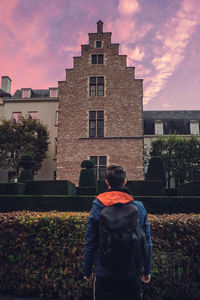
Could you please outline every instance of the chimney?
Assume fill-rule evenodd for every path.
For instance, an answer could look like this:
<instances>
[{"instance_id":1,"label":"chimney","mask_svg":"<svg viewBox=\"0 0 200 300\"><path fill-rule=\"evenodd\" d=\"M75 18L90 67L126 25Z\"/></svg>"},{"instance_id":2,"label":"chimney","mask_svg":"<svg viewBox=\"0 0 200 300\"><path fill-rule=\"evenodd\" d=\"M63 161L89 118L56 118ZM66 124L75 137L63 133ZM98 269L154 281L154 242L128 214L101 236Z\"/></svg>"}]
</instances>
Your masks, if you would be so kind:
<instances>
[{"instance_id":1,"label":"chimney","mask_svg":"<svg viewBox=\"0 0 200 300\"><path fill-rule=\"evenodd\" d=\"M5 92L9 94L11 94L11 81L10 77L6 76L2 76L1 81L1 89Z\"/></svg>"},{"instance_id":2,"label":"chimney","mask_svg":"<svg viewBox=\"0 0 200 300\"><path fill-rule=\"evenodd\" d=\"M100 19L97 23L97 32L98 34L102 34L103 32L103 23Z\"/></svg>"}]
</instances>

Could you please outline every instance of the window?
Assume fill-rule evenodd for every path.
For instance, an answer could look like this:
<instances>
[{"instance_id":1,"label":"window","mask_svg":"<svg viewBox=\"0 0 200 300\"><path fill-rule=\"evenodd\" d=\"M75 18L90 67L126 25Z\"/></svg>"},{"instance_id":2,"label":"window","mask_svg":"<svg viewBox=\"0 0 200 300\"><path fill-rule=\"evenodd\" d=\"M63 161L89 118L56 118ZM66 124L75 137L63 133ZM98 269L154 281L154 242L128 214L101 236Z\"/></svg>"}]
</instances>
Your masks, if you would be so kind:
<instances>
[{"instance_id":1,"label":"window","mask_svg":"<svg viewBox=\"0 0 200 300\"><path fill-rule=\"evenodd\" d=\"M107 158L106 156L90 156L90 160L94 163L95 167L94 168L97 181L98 180L105 180L106 176L106 172Z\"/></svg>"},{"instance_id":2,"label":"window","mask_svg":"<svg viewBox=\"0 0 200 300\"><path fill-rule=\"evenodd\" d=\"M58 88L49 88L49 93L51 98L57 98L58 96Z\"/></svg>"},{"instance_id":3,"label":"window","mask_svg":"<svg viewBox=\"0 0 200 300\"><path fill-rule=\"evenodd\" d=\"M102 41L96 41L96 48L102 48Z\"/></svg>"},{"instance_id":4,"label":"window","mask_svg":"<svg viewBox=\"0 0 200 300\"><path fill-rule=\"evenodd\" d=\"M89 111L89 137L93 138L96 137L104 137L104 111Z\"/></svg>"},{"instance_id":5,"label":"window","mask_svg":"<svg viewBox=\"0 0 200 300\"><path fill-rule=\"evenodd\" d=\"M91 97L100 96L104 96L104 77L90 77L90 95Z\"/></svg>"},{"instance_id":6,"label":"window","mask_svg":"<svg viewBox=\"0 0 200 300\"><path fill-rule=\"evenodd\" d=\"M56 180L56 174L57 176L56 171L56 169L53 173L53 180Z\"/></svg>"},{"instance_id":7,"label":"window","mask_svg":"<svg viewBox=\"0 0 200 300\"><path fill-rule=\"evenodd\" d=\"M26 89L22 89L22 98L31 98L31 89L27 88Z\"/></svg>"},{"instance_id":8,"label":"window","mask_svg":"<svg viewBox=\"0 0 200 300\"><path fill-rule=\"evenodd\" d=\"M56 111L56 116L55 125L58 125L58 119L59 121L58 117L59 119L58 111Z\"/></svg>"},{"instance_id":9,"label":"window","mask_svg":"<svg viewBox=\"0 0 200 300\"><path fill-rule=\"evenodd\" d=\"M37 120L37 111L30 111L29 113L28 111L28 116L29 120Z\"/></svg>"},{"instance_id":10,"label":"window","mask_svg":"<svg viewBox=\"0 0 200 300\"><path fill-rule=\"evenodd\" d=\"M94 64L103 64L104 59L104 55L102 54L93 54L91 57L91 63Z\"/></svg>"},{"instance_id":11,"label":"window","mask_svg":"<svg viewBox=\"0 0 200 300\"><path fill-rule=\"evenodd\" d=\"M13 111L12 116L13 123L17 123L20 122L22 116L22 112L14 112Z\"/></svg>"}]
</instances>

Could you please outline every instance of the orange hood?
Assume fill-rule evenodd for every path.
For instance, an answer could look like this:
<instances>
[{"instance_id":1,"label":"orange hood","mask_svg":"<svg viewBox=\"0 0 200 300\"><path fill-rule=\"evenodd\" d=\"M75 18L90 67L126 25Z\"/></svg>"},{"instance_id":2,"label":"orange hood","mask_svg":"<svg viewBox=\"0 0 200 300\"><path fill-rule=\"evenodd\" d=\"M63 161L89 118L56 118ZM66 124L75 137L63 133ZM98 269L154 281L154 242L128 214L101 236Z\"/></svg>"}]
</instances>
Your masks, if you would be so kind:
<instances>
[{"instance_id":1,"label":"orange hood","mask_svg":"<svg viewBox=\"0 0 200 300\"><path fill-rule=\"evenodd\" d=\"M118 191L112 191L108 192L105 192L101 194L100 194L96 197L102 204L106 206L110 206L116 203L120 203L125 204L134 200L134 198L130 195L126 193Z\"/></svg>"}]
</instances>

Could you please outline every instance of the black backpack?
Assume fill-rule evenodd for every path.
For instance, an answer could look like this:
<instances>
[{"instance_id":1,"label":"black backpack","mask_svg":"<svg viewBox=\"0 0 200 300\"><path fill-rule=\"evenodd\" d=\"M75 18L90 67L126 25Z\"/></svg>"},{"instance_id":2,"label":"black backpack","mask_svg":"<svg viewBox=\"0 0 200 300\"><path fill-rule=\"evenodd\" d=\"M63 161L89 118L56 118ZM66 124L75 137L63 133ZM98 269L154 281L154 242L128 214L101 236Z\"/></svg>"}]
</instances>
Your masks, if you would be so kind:
<instances>
[{"instance_id":1,"label":"black backpack","mask_svg":"<svg viewBox=\"0 0 200 300\"><path fill-rule=\"evenodd\" d=\"M100 214L99 225L99 256L101 263L110 276L117 277L136 277L143 273L144 269L144 263L148 256L148 247L146 241L145 234L139 223L139 212L137 207L131 202L125 204L117 203L113 205L103 208Z\"/></svg>"}]
</instances>

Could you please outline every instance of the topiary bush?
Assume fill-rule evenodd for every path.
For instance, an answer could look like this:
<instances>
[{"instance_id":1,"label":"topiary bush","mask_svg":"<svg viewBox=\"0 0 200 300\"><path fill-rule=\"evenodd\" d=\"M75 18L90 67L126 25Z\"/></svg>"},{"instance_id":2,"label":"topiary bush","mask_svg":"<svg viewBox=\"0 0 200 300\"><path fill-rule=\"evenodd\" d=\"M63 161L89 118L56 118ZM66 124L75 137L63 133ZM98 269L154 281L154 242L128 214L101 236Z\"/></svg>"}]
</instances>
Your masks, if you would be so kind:
<instances>
[{"instance_id":1,"label":"topiary bush","mask_svg":"<svg viewBox=\"0 0 200 300\"><path fill-rule=\"evenodd\" d=\"M166 185L166 173L164 167L163 161L162 161L161 157L155 156L154 156L150 159L147 172L147 175L146 179L149 180L161 180L162 182L163 187L167 186Z\"/></svg>"},{"instance_id":2,"label":"topiary bush","mask_svg":"<svg viewBox=\"0 0 200 300\"><path fill-rule=\"evenodd\" d=\"M23 167L23 169L20 174L18 180L20 182L28 180L32 181L33 179L34 181L34 171L33 173L34 162L32 156L28 155L23 155L21 159L20 164L19 164L22 169Z\"/></svg>"},{"instance_id":3,"label":"topiary bush","mask_svg":"<svg viewBox=\"0 0 200 300\"><path fill-rule=\"evenodd\" d=\"M19 295L25 297L29 296L40 297L53 297L73 300L92 299L92 283L88 283L83 280L82 267L83 258L84 236L88 213L63 213L51 212L47 213L35 212L15 212L6 214L0 214L0 264L1 268L0 285L0 293ZM179 215L171 215L155 216L149 215L149 219L151 226L153 245L153 258L152 279L150 285L144 285L143 291L145 300L200 300L200 241L199 237L200 231L200 215L189 215L181 214Z\"/></svg>"},{"instance_id":4,"label":"topiary bush","mask_svg":"<svg viewBox=\"0 0 200 300\"><path fill-rule=\"evenodd\" d=\"M93 167L94 169L94 163L92 161L88 160L84 160L83 162L82 160L81 167L83 168L80 173L79 182L79 187L96 187L96 178L95 173Z\"/></svg>"}]
</instances>

